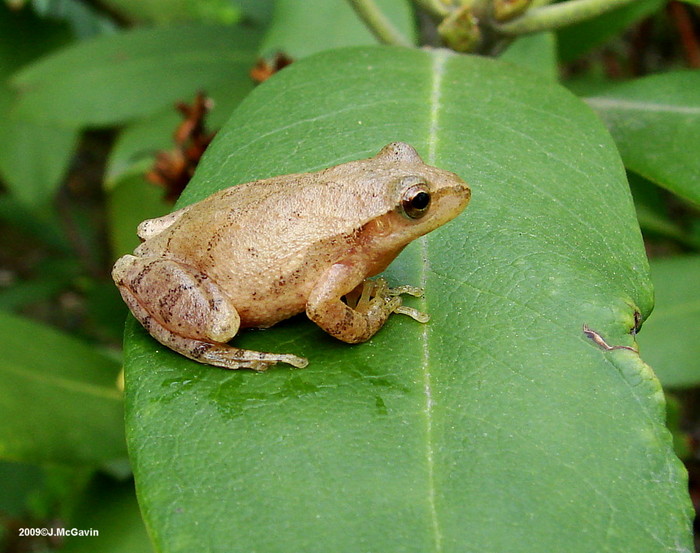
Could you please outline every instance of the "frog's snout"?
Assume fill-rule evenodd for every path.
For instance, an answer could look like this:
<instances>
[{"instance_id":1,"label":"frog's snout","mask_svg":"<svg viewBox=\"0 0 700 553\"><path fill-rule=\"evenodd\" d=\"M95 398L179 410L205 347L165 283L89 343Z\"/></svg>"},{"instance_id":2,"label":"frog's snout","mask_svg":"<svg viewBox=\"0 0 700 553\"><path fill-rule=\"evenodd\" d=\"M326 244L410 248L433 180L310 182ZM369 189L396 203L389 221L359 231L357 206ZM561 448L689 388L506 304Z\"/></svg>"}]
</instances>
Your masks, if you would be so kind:
<instances>
[{"instance_id":1,"label":"frog's snout","mask_svg":"<svg viewBox=\"0 0 700 553\"><path fill-rule=\"evenodd\" d=\"M441 194L444 204L450 204L450 210L454 210L455 214L456 215L464 209L466 208L471 198L471 189L466 182L456 175L453 175L452 183L442 189Z\"/></svg>"}]
</instances>

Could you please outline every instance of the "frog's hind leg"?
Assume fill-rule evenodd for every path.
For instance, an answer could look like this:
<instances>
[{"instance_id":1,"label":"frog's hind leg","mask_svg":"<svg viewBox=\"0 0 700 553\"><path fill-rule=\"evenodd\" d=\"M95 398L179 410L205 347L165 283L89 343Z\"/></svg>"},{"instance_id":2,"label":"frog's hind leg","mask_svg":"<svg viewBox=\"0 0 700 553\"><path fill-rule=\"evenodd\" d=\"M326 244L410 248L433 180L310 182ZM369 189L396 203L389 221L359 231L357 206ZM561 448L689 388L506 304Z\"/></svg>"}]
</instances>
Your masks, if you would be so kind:
<instances>
[{"instance_id":1,"label":"frog's hind leg","mask_svg":"<svg viewBox=\"0 0 700 553\"><path fill-rule=\"evenodd\" d=\"M229 300L210 279L193 268L168 259L149 260L126 255L118 261L113 272L123 298L135 316L146 330L162 344L185 356L198 362L229 369L245 368L262 371L279 362L283 362L300 368L306 366L307 360L290 354L278 354L259 352L233 347L226 344L238 331L240 320L237 312Z\"/></svg>"},{"instance_id":2,"label":"frog's hind leg","mask_svg":"<svg viewBox=\"0 0 700 553\"><path fill-rule=\"evenodd\" d=\"M137 303L137 307L131 309L134 314L148 332L163 345L195 361L227 369L251 369L257 371L264 371L280 361L301 369L309 363L306 359L290 354L275 354L237 348L224 343L220 343L185 337L175 334L164 327Z\"/></svg>"}]
</instances>

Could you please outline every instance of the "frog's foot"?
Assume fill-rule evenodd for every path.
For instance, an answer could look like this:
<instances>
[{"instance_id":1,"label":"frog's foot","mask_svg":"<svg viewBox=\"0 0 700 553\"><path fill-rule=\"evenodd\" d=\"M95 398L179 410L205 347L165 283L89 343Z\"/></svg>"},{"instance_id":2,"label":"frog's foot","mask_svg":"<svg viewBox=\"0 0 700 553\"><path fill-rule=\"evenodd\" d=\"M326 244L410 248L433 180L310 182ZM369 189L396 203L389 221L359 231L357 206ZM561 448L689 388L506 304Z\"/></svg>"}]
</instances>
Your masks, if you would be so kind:
<instances>
[{"instance_id":1,"label":"frog's foot","mask_svg":"<svg viewBox=\"0 0 700 553\"><path fill-rule=\"evenodd\" d=\"M372 302L384 302L388 305L396 305L390 312L406 315L421 323L427 323L430 319L430 315L402 304L401 294L407 294L416 297L422 297L424 293L423 289L408 285L404 285L392 288L389 288L385 279L378 278L374 280L366 279L351 294L347 296L348 304L359 312L363 313L370 311Z\"/></svg>"},{"instance_id":2,"label":"frog's foot","mask_svg":"<svg viewBox=\"0 0 700 553\"><path fill-rule=\"evenodd\" d=\"M359 343L368 340L381 328L392 313L406 314L422 322L428 321L427 315L402 305L401 294L422 295L422 290L408 286L391 289L383 279L370 280L358 278L362 273L362 268L349 264L338 263L328 270L312 291L307 301L306 312L310 319L331 335L347 343Z\"/></svg>"},{"instance_id":3,"label":"frog's foot","mask_svg":"<svg viewBox=\"0 0 700 553\"><path fill-rule=\"evenodd\" d=\"M279 362L285 363L298 368L304 368L309 364L307 359L290 354L277 354L241 349L222 344L200 342L187 356L196 361L229 369L238 369L245 368L257 371L264 371Z\"/></svg>"}]
</instances>

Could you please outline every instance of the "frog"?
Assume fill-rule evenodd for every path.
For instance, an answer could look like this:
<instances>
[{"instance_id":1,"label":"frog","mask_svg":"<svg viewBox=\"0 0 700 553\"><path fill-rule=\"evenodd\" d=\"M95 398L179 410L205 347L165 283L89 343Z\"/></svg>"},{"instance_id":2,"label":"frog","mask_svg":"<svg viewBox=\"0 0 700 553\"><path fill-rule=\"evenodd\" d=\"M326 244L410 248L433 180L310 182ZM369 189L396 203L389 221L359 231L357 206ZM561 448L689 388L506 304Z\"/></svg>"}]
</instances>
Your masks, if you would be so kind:
<instances>
[{"instance_id":1,"label":"frog","mask_svg":"<svg viewBox=\"0 0 700 553\"><path fill-rule=\"evenodd\" d=\"M425 324L430 316L403 304L403 295L422 296L423 290L409 285L389 287L385 279L377 278L408 244L457 217L470 201L471 189L457 174L425 164L415 148L404 142L392 142L370 158L351 161L313 172L288 174L231 186L164 216L143 221L136 230L142 242L132 253L118 258L111 274L126 305L145 330L161 344L194 361L222 368L263 371L280 362L303 369L309 360L291 353L280 354L239 348L228 343L244 328L267 328L302 312L328 334L350 345L365 342L378 332L392 314L405 314Z\"/></svg>"}]
</instances>

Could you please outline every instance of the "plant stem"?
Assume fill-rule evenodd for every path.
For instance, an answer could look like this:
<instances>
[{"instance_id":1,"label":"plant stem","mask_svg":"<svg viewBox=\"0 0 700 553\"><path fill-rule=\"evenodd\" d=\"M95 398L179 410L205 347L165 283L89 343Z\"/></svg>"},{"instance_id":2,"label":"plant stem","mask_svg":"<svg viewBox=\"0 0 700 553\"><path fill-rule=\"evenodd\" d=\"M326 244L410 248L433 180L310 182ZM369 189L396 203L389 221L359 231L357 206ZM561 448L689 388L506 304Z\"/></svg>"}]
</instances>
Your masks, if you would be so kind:
<instances>
[{"instance_id":1,"label":"plant stem","mask_svg":"<svg viewBox=\"0 0 700 553\"><path fill-rule=\"evenodd\" d=\"M495 30L506 35L517 35L555 29L583 21L631 3L637 0L567 0L569 1L528 10L523 16L506 23L492 25Z\"/></svg>"},{"instance_id":2,"label":"plant stem","mask_svg":"<svg viewBox=\"0 0 700 553\"><path fill-rule=\"evenodd\" d=\"M380 10L374 0L349 0L351 5L359 16L379 41L386 44L405 46L411 46L410 41L399 31L393 25Z\"/></svg>"}]
</instances>

